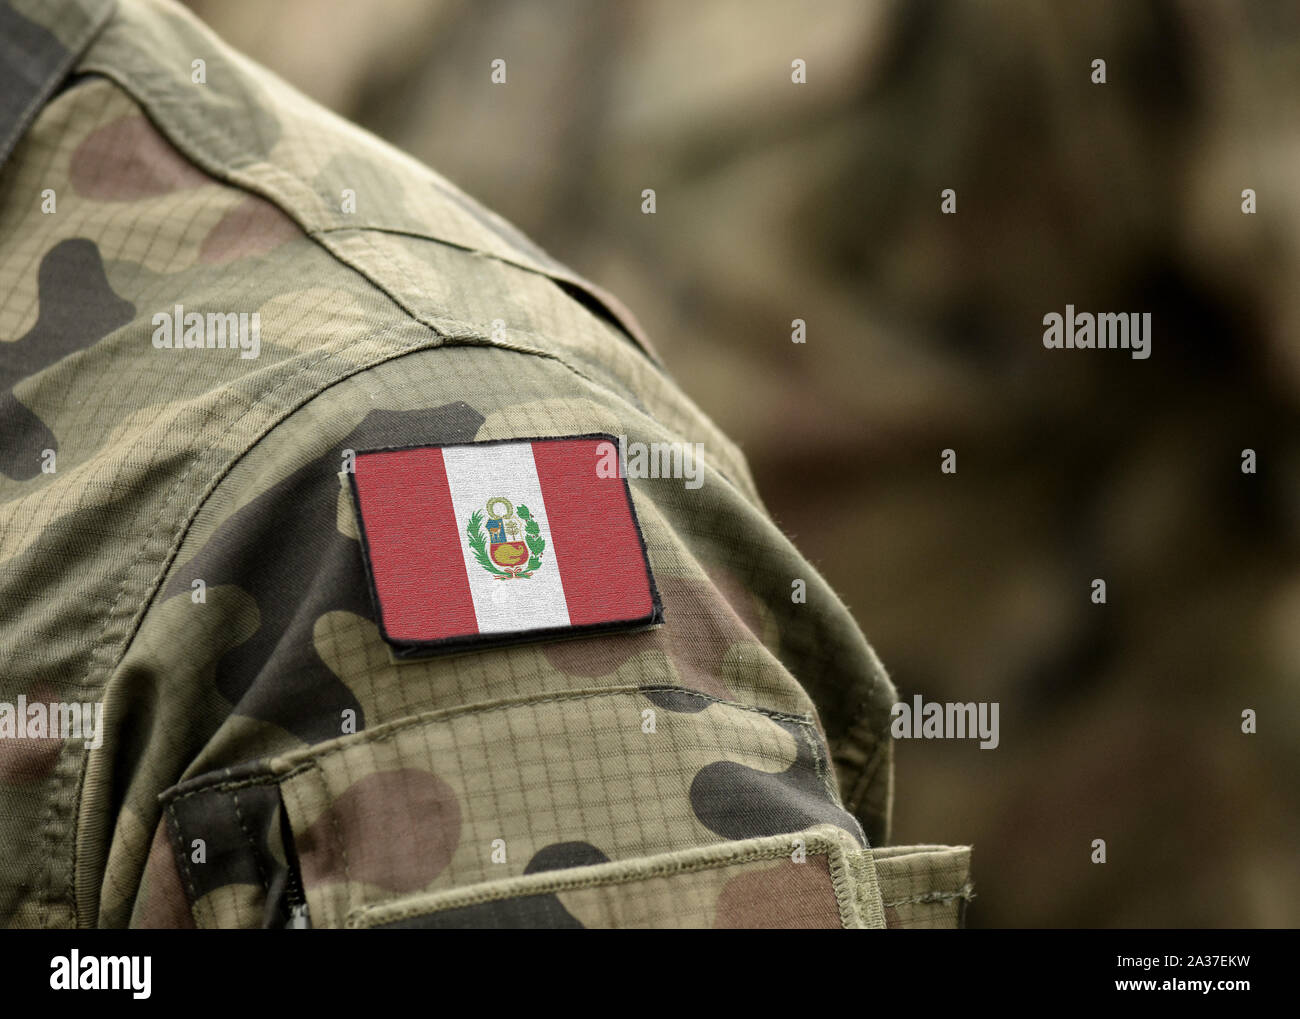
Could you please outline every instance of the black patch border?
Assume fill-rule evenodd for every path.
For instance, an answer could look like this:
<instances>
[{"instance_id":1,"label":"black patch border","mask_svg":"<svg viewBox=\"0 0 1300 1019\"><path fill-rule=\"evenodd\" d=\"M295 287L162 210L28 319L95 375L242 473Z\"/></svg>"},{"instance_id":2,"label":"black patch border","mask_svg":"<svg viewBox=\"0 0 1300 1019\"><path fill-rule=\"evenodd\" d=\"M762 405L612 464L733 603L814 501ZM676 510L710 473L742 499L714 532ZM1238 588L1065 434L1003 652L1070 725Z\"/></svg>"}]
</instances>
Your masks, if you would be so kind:
<instances>
[{"instance_id":1,"label":"black patch border","mask_svg":"<svg viewBox=\"0 0 1300 1019\"><path fill-rule=\"evenodd\" d=\"M469 651L542 642L550 640L643 630L664 623L664 614L661 599L649 559L645 539L633 502L627 476L621 476L627 506L638 540L652 603L650 612L647 616L576 626L548 627L488 634L469 634L424 641L413 641L394 638L387 632L383 608L379 598L370 556L369 543L356 480L355 460L365 455L426 449L530 443L584 439L601 439L611 441L618 448L618 437L605 433L585 433L573 435L518 437L462 442L431 443L378 447L355 451L353 470L348 472L348 482L359 535L368 588L380 634L389 647L394 658L404 660L454 654Z\"/></svg>"}]
</instances>

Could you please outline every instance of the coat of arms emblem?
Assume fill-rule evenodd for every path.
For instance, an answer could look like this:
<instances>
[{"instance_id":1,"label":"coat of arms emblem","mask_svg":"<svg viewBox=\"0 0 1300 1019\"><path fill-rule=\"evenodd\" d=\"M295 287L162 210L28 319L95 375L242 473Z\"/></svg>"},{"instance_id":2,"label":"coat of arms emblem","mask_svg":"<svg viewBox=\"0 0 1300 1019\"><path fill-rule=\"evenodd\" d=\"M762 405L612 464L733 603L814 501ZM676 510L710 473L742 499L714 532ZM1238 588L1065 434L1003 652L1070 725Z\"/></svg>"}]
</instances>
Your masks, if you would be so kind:
<instances>
[{"instance_id":1,"label":"coat of arms emblem","mask_svg":"<svg viewBox=\"0 0 1300 1019\"><path fill-rule=\"evenodd\" d=\"M498 580L528 578L541 567L546 542L541 536L539 524L525 505L514 506L509 499L498 496L488 500L483 510L476 510L469 519L466 530L471 550L478 563Z\"/></svg>"}]
</instances>

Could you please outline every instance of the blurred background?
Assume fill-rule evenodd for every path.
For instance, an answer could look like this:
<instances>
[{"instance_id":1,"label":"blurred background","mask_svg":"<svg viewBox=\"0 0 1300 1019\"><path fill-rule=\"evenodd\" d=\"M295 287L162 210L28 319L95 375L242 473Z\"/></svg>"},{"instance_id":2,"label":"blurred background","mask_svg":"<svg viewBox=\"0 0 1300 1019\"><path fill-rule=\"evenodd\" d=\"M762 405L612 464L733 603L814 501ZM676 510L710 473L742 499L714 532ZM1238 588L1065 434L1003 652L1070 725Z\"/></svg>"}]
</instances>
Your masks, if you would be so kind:
<instances>
[{"instance_id":1,"label":"blurred background","mask_svg":"<svg viewBox=\"0 0 1300 1019\"><path fill-rule=\"evenodd\" d=\"M972 926L1300 926L1300 54L1300 7L1291 2L908 2L411 0L189 0L219 34L314 98L426 162L633 308L684 389L745 449L772 514L844 596L906 699L1000 701L1001 747L954 741L898 742L894 842L974 843ZM1043 315L1071 303L1081 311L1152 312L1153 355L1043 349ZM507 60L508 85L489 84L493 59ZM940 215L942 189L956 190L957 215ZM1107 839L1107 864L1090 863L1092 839ZM939 472L942 449L957 450L958 473ZM657 189L657 215L639 212L645 187ZM807 344L790 342L791 319L807 320ZM1258 473L1242 474L1242 449L1257 450ZM1089 600L1096 577L1108 581L1107 605ZM1243 709L1258 712L1258 734L1241 733ZM1258 214L1242 214L1242 189L1256 190ZM791 84L793 59L807 61L807 84ZM1107 84L1090 81L1095 58L1106 60Z\"/></svg>"}]
</instances>

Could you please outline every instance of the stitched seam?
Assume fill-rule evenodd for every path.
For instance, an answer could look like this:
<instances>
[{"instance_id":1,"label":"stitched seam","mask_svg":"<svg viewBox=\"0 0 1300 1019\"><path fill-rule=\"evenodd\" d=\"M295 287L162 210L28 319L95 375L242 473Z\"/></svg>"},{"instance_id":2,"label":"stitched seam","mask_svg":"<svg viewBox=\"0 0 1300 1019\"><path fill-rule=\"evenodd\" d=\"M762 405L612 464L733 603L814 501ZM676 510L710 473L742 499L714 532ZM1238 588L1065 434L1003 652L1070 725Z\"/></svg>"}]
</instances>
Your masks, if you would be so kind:
<instances>
[{"instance_id":1,"label":"stitched seam","mask_svg":"<svg viewBox=\"0 0 1300 1019\"><path fill-rule=\"evenodd\" d=\"M610 386L587 374L568 360L566 356L547 347L554 337L517 324L511 324L511 332L537 341L540 346L532 347L491 339L484 335L482 323L468 322L439 309L434 315L413 307L387 284L376 278L346 252L320 239L330 231L310 230L306 235L319 243L322 249L394 304L399 312L412 321L429 327L450 339L454 338L471 345L514 351L553 359L591 385L609 392L622 403L630 403ZM420 297L424 296L421 288L378 247L369 235L377 231L366 228L349 226L337 229L353 232L396 276L407 279ZM661 427L668 427L647 409L638 405L635 409L644 414ZM482 254L476 249L459 249L475 255Z\"/></svg>"},{"instance_id":2,"label":"stitched seam","mask_svg":"<svg viewBox=\"0 0 1300 1019\"><path fill-rule=\"evenodd\" d=\"M888 908L906 904L925 904L949 902L959 899L969 900L974 898L973 883L969 881L958 889L951 891L933 891L884 903Z\"/></svg>"},{"instance_id":3,"label":"stitched seam","mask_svg":"<svg viewBox=\"0 0 1300 1019\"><path fill-rule=\"evenodd\" d=\"M862 805L888 752L889 744L883 740L879 740L876 744L862 772L858 785L858 793L855 804L852 810L855 816ZM887 841L890 826L889 822L892 804L885 802L883 815L885 837Z\"/></svg>"},{"instance_id":4,"label":"stitched seam","mask_svg":"<svg viewBox=\"0 0 1300 1019\"><path fill-rule=\"evenodd\" d=\"M373 232L365 231L358 236L375 258L388 267L390 272L395 274L400 280L404 280L423 304L428 299L423 289L407 270L405 265L401 264L375 243ZM324 246L324 241L317 240Z\"/></svg>"},{"instance_id":5,"label":"stitched seam","mask_svg":"<svg viewBox=\"0 0 1300 1019\"><path fill-rule=\"evenodd\" d=\"M707 848L712 851L721 851L721 855L683 862L679 861L665 862L626 874L592 875L577 879L557 877L516 891L501 891L496 887L486 887L474 893L448 895L446 901L432 905L414 905L394 911L383 919L385 923L477 904L597 887L617 887L655 879L694 873L705 870L718 870L764 860L785 858L789 851L784 843L741 851L727 850L725 842ZM825 835L815 834L805 836L805 848L808 855L829 857L837 847ZM389 909L392 904L376 904L353 910L348 916L349 925L367 915ZM804 833L792 832L786 837L793 837Z\"/></svg>"},{"instance_id":6,"label":"stitched seam","mask_svg":"<svg viewBox=\"0 0 1300 1019\"><path fill-rule=\"evenodd\" d=\"M349 911L353 909L356 890L351 879L349 862L345 841L342 834L337 811L332 809L335 800L332 796L323 771L317 763L313 768L320 783L325 810L331 821L331 826L344 870L344 893Z\"/></svg>"},{"instance_id":7,"label":"stitched seam","mask_svg":"<svg viewBox=\"0 0 1300 1019\"><path fill-rule=\"evenodd\" d=\"M189 893L189 901L191 914L198 924L199 920L197 913L198 896L186 849L179 819L172 804L167 809L172 821L170 827L176 846L176 854L180 869Z\"/></svg>"},{"instance_id":8,"label":"stitched seam","mask_svg":"<svg viewBox=\"0 0 1300 1019\"><path fill-rule=\"evenodd\" d=\"M863 927L885 926L879 875L872 850L868 848L845 855L851 872L855 880L856 903Z\"/></svg>"},{"instance_id":9,"label":"stitched seam","mask_svg":"<svg viewBox=\"0 0 1300 1019\"><path fill-rule=\"evenodd\" d=\"M810 716L806 716L806 727L801 731L810 748L813 758L815 771L820 780L829 800L845 812L850 817L861 840L862 845L869 846L869 841L861 824L855 815L846 810L830 780L826 761L821 753L820 738Z\"/></svg>"},{"instance_id":10,"label":"stitched seam","mask_svg":"<svg viewBox=\"0 0 1300 1019\"><path fill-rule=\"evenodd\" d=\"M822 784L830 799L835 802L836 798L827 778L818 740L814 738L811 732L812 724L809 718L808 727L803 730L804 737L809 746L813 759L815 773Z\"/></svg>"},{"instance_id":11,"label":"stitched seam","mask_svg":"<svg viewBox=\"0 0 1300 1019\"><path fill-rule=\"evenodd\" d=\"M216 781L172 796L168 802L173 804L194 796L204 795L218 791L228 791L251 787L277 783L278 779L274 774L270 773L263 776L235 781Z\"/></svg>"},{"instance_id":12,"label":"stitched seam","mask_svg":"<svg viewBox=\"0 0 1300 1019\"><path fill-rule=\"evenodd\" d=\"M486 249L473 247L432 234L368 221L360 221L316 226L309 231L315 236L352 231L388 235L424 241L488 259L554 282L566 284L587 292L598 285L584 280L562 265L557 266L562 272L550 271L537 265L531 265ZM591 295L602 307L606 307L621 331L621 321L614 309L609 309L600 296L592 291ZM629 334L635 348L657 367L661 367L639 343Z\"/></svg>"},{"instance_id":13,"label":"stitched seam","mask_svg":"<svg viewBox=\"0 0 1300 1019\"><path fill-rule=\"evenodd\" d=\"M269 894L269 883L259 850L246 824L239 804L237 791L230 789L230 794L233 801L234 810L238 824L247 842L255 862L264 891Z\"/></svg>"},{"instance_id":14,"label":"stitched seam","mask_svg":"<svg viewBox=\"0 0 1300 1019\"><path fill-rule=\"evenodd\" d=\"M851 876L848 874L843 853L827 851L826 856L833 890L836 900L842 928L849 929L860 926L857 915L855 890L851 882Z\"/></svg>"}]
</instances>

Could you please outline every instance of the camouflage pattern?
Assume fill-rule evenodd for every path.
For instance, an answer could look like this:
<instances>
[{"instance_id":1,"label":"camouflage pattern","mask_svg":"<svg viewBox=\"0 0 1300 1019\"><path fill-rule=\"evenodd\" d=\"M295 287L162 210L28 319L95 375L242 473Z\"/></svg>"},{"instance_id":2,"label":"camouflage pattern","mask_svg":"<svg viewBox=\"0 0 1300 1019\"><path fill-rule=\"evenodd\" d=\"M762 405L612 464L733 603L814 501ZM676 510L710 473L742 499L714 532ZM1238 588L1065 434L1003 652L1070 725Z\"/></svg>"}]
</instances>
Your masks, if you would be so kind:
<instances>
[{"instance_id":1,"label":"camouflage pattern","mask_svg":"<svg viewBox=\"0 0 1300 1019\"><path fill-rule=\"evenodd\" d=\"M458 928L577 927L861 928L883 926L870 849L862 849L838 827L820 826L794 837L778 836L739 843L722 843L658 857L652 861L586 862L572 855L557 859L534 857L522 877L358 910L349 918L348 927ZM798 863L790 858L792 840L805 854Z\"/></svg>"},{"instance_id":2,"label":"camouflage pattern","mask_svg":"<svg viewBox=\"0 0 1300 1019\"><path fill-rule=\"evenodd\" d=\"M870 848L887 842L892 798L891 682L843 605L765 513L742 455L675 386L628 312L432 172L310 103L221 44L181 8L161 1L6 2L0 20L28 40L48 87L8 91L0 115L0 700L103 702L105 735L97 750L76 739L0 739L0 917L13 926L285 926L304 900L314 926L875 926L955 923L970 892L966 851L914 846L877 868ZM630 482L667 621L656 629L396 663L376 628L350 503L339 479L349 449L596 432L627 435L630 441L703 443L707 474L698 491L670 478ZM260 314L261 355L250 360L229 349L156 349L152 318L178 305L196 312ZM807 582L807 603L791 601L794 580Z\"/></svg>"},{"instance_id":3,"label":"camouflage pattern","mask_svg":"<svg viewBox=\"0 0 1300 1019\"><path fill-rule=\"evenodd\" d=\"M970 878L970 847L922 846L888 846L877 848L872 855L879 885L884 890L883 907L886 926L911 929L964 927L966 906L973 896L973 883Z\"/></svg>"}]
</instances>

